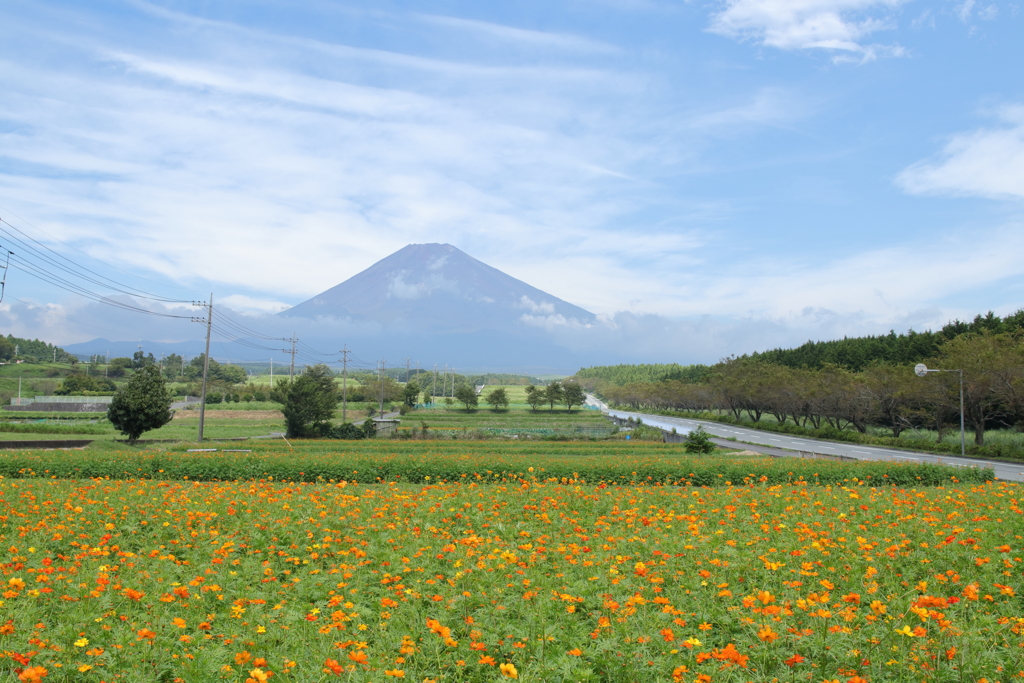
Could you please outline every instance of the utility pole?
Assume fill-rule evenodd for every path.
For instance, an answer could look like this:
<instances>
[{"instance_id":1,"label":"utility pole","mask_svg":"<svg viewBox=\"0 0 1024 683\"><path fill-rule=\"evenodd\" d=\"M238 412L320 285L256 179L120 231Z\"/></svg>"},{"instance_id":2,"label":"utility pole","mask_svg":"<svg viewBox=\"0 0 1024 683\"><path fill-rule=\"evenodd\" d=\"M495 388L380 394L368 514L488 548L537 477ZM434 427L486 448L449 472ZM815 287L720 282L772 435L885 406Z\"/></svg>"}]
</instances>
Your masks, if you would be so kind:
<instances>
[{"instance_id":1,"label":"utility pole","mask_svg":"<svg viewBox=\"0 0 1024 683\"><path fill-rule=\"evenodd\" d=\"M431 400L436 394L436 385L437 371L437 367L436 362L433 367L432 387L431 392Z\"/></svg>"},{"instance_id":2,"label":"utility pole","mask_svg":"<svg viewBox=\"0 0 1024 683\"><path fill-rule=\"evenodd\" d=\"M454 397L454 388L456 372L455 373L455 368L453 365L452 370L452 382L451 393L451 397Z\"/></svg>"},{"instance_id":3,"label":"utility pole","mask_svg":"<svg viewBox=\"0 0 1024 683\"><path fill-rule=\"evenodd\" d=\"M383 418L384 412L383 413L384 390L384 372L386 363L386 359L379 362L378 370L379 368L378 376L380 384L380 394L379 407L380 417Z\"/></svg>"},{"instance_id":4,"label":"utility pole","mask_svg":"<svg viewBox=\"0 0 1024 683\"><path fill-rule=\"evenodd\" d=\"M345 344L341 352L343 356L343 424L347 422L347 359L349 352Z\"/></svg>"},{"instance_id":5,"label":"utility pole","mask_svg":"<svg viewBox=\"0 0 1024 683\"><path fill-rule=\"evenodd\" d=\"M411 360L408 358L406 358L406 378L405 383L408 384L410 377L410 372Z\"/></svg>"},{"instance_id":6,"label":"utility pole","mask_svg":"<svg viewBox=\"0 0 1024 683\"><path fill-rule=\"evenodd\" d=\"M291 340L286 339L283 341L290 341L291 345L291 351L284 350L283 353L290 353L291 357L291 362L290 367L289 378L292 379L294 378L294 371L296 348L297 338L294 332Z\"/></svg>"},{"instance_id":7,"label":"utility pole","mask_svg":"<svg viewBox=\"0 0 1024 683\"><path fill-rule=\"evenodd\" d=\"M198 441L202 443L204 436L205 411L209 362L210 342L212 330L213 298L212 292L208 303L196 302L192 304L196 306L205 306L207 309L207 316L205 321L207 328L206 342L203 369L203 375L200 402L200 410L198 432ZM193 322L205 322L201 319L193 318Z\"/></svg>"}]
</instances>

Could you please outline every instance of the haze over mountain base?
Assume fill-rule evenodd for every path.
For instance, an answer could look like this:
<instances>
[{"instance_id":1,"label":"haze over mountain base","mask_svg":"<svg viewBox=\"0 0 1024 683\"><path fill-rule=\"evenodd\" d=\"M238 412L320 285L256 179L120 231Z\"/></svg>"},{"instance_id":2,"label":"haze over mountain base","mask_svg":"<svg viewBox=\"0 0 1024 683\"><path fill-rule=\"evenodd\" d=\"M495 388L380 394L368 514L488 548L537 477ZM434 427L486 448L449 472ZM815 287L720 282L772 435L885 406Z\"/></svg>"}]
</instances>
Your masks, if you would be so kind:
<instances>
[{"instance_id":1,"label":"haze over mountain base","mask_svg":"<svg viewBox=\"0 0 1024 683\"><path fill-rule=\"evenodd\" d=\"M601 317L542 291L485 264L446 243L407 246L343 282L277 315L250 315L216 304L211 356L220 360L290 363L290 337L298 337L296 366L322 362L339 363L341 349L346 345L360 367L372 367L382 359L390 365L453 366L461 369L498 372L571 373L580 367L597 364L649 362L711 363L729 355L796 345L810 339L826 339L907 329L934 318L936 311L923 311L918 319L878 322L816 309L805 310L785 320L753 319L738 320L706 316L677 320L658 315L623 312ZM114 336L61 345L70 353L130 356L140 348L159 357L173 352L189 358L203 352L205 327L180 320L138 315L90 303L66 318L50 307L29 307L19 304L0 311L10 328L37 330L61 319L102 321L104 330L133 330L135 339L118 341ZM203 309L153 308L179 315L203 315ZM260 333L248 337L242 328Z\"/></svg>"}]
</instances>

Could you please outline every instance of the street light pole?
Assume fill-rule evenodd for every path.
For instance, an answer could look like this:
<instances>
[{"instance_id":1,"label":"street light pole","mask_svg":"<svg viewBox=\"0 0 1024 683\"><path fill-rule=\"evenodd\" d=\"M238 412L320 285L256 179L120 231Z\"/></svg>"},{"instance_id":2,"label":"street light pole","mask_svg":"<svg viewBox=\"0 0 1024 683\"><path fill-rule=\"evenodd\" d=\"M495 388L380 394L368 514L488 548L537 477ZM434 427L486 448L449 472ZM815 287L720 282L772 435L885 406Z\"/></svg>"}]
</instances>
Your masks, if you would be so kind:
<instances>
[{"instance_id":1,"label":"street light pole","mask_svg":"<svg viewBox=\"0 0 1024 683\"><path fill-rule=\"evenodd\" d=\"M965 424L963 380L963 369L930 369L924 363L915 365L915 373L920 377L924 377L931 372L955 372L959 374L960 421L961 441L961 455L965 457Z\"/></svg>"}]
</instances>

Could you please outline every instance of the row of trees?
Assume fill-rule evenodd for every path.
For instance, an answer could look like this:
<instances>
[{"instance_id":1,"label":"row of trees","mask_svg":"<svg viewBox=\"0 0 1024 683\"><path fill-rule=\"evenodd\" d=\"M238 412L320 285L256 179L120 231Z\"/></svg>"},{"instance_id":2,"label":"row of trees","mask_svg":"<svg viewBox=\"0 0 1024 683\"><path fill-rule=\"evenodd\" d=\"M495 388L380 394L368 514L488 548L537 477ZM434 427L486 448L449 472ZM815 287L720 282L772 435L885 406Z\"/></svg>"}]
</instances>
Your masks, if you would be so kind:
<instances>
[{"instance_id":1,"label":"row of trees","mask_svg":"<svg viewBox=\"0 0 1024 683\"><path fill-rule=\"evenodd\" d=\"M752 354L751 358L764 362L797 368L804 367L819 369L827 365L836 365L858 372L873 363L881 362L893 364L915 364L919 359L935 357L945 343L964 334L993 334L1014 333L1024 329L1024 308L1005 317L1001 317L990 311L984 315L978 315L971 321L953 320L936 332L927 331L919 333L912 330L898 335L891 331L886 335L872 336L815 342L810 341L794 349L778 349Z\"/></svg>"},{"instance_id":2,"label":"row of trees","mask_svg":"<svg viewBox=\"0 0 1024 683\"><path fill-rule=\"evenodd\" d=\"M604 398L614 403L639 409L646 408L697 411L721 410L758 422L767 414L783 424L790 420L799 425L820 428L825 426L866 432L869 426L886 426L896 438L908 428L932 428L941 436L960 421L958 373L935 373L923 378L914 375L912 363L897 364L874 361L859 371L827 363L819 369L795 367L749 358L730 358L712 367L706 381L693 383L679 380L599 386ZM983 446L987 428L1024 424L1024 333L983 333L966 333L945 342L931 359L913 359L934 368L963 371L965 420L975 434L975 443Z\"/></svg>"},{"instance_id":3,"label":"row of trees","mask_svg":"<svg viewBox=\"0 0 1024 683\"><path fill-rule=\"evenodd\" d=\"M531 408L535 411L539 405L548 404L552 412L556 404L565 404L570 412L574 406L582 405L586 400L585 389L577 382L560 382L556 381L550 383L545 387L530 386L526 387L526 399Z\"/></svg>"}]
</instances>

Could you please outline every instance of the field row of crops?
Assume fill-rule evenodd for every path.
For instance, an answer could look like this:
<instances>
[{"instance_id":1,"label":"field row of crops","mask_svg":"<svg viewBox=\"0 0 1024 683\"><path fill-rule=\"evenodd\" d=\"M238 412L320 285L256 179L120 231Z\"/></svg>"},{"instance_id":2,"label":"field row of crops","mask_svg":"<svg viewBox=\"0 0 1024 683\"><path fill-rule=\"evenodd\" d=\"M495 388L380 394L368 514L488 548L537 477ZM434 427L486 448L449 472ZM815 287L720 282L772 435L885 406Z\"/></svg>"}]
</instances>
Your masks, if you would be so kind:
<instances>
[{"instance_id":1,"label":"field row of crops","mask_svg":"<svg viewBox=\"0 0 1024 683\"><path fill-rule=\"evenodd\" d=\"M982 482L994 478L990 468L964 468L912 462L851 461L833 462L788 458L717 456L688 457L679 445L635 442L463 442L425 441L397 442L375 440L350 442L304 441L289 445L282 441L254 442L228 446L229 452L187 452L188 445L161 450L14 451L0 455L0 476L11 478L42 477L223 481L243 479L268 479L298 482L349 482L372 483L391 481L418 483L444 481L563 480L589 484L657 484L679 486L716 486L789 483L844 484L934 485L962 481Z\"/></svg>"},{"instance_id":2,"label":"field row of crops","mask_svg":"<svg viewBox=\"0 0 1024 683\"><path fill-rule=\"evenodd\" d=\"M387 681L686 681L1008 681L1024 668L1024 624L1019 605L1024 547L1020 486L1006 482L925 487L869 486L854 480L827 485L757 483L709 488L583 484L589 456L562 451L555 458L581 466L577 481L520 477L486 485L487 470L448 483L314 484L271 481L205 482L127 480L0 479L0 537L8 551L2 569L4 623L0 624L0 669L25 680L126 681ZM649 446L645 456L608 450L602 455L644 467L643 457L671 457ZM841 465L817 462L822 472Z\"/></svg>"}]
</instances>

